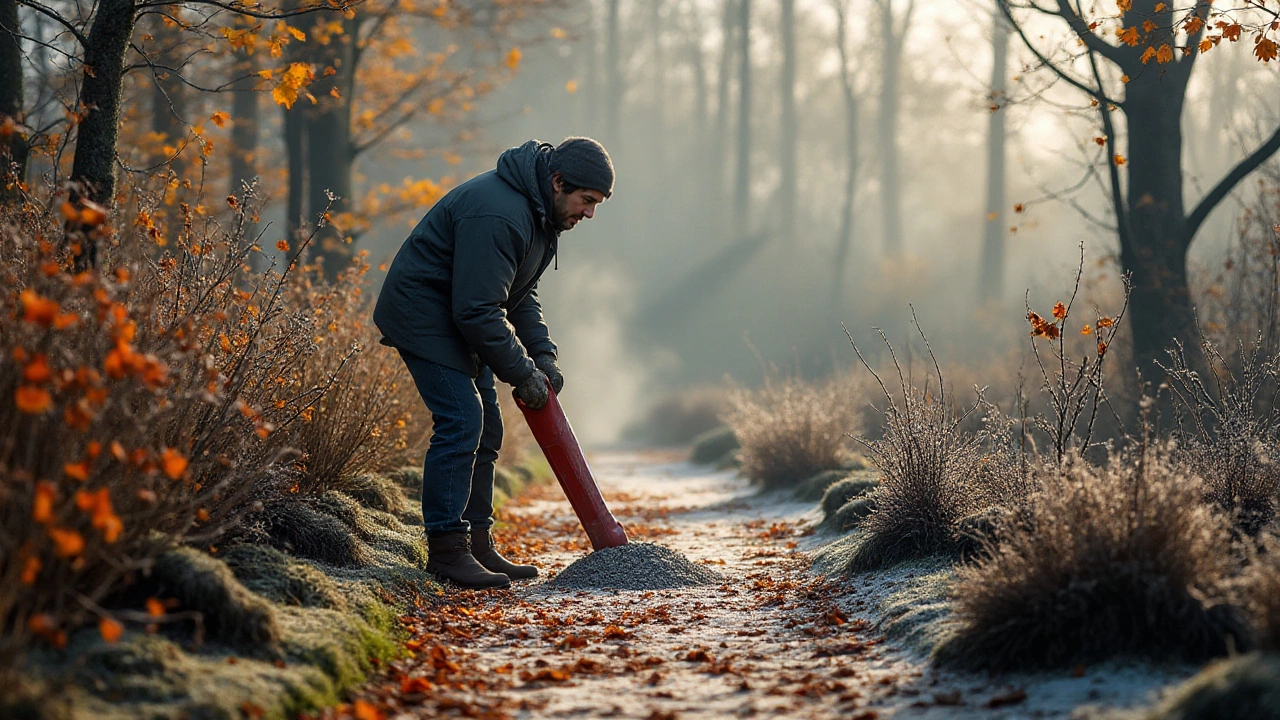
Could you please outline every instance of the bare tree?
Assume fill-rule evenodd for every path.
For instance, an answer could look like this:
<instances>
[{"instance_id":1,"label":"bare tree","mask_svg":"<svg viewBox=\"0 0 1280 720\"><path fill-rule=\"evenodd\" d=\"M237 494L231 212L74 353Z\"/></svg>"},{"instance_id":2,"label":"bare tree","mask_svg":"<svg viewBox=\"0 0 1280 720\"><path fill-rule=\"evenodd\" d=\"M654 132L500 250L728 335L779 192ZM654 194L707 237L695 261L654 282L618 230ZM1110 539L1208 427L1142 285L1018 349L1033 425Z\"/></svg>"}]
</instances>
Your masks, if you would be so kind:
<instances>
[{"instance_id":1,"label":"bare tree","mask_svg":"<svg viewBox=\"0 0 1280 720\"><path fill-rule=\"evenodd\" d=\"M1007 63L1008 47L1011 30L998 1L993 10L992 49L992 68L989 103L991 112L988 125L987 181L985 222L980 275L979 296L983 301L998 300L1003 292L1005 241L1007 230L1005 207L1007 84Z\"/></svg>"},{"instance_id":2,"label":"bare tree","mask_svg":"<svg viewBox=\"0 0 1280 720\"><path fill-rule=\"evenodd\" d=\"M711 164L711 170L714 174L715 207L717 216L723 219L726 205L725 201L726 171L729 154L732 73L738 12L737 3L741 0L724 0L721 12L721 48L717 81L717 92L715 134Z\"/></svg>"},{"instance_id":3,"label":"bare tree","mask_svg":"<svg viewBox=\"0 0 1280 720\"><path fill-rule=\"evenodd\" d=\"M621 144L620 121L621 104L625 87L621 64L621 54L619 26L620 22L620 0L608 0L606 23L606 114L606 125L609 142L616 149Z\"/></svg>"},{"instance_id":4,"label":"bare tree","mask_svg":"<svg viewBox=\"0 0 1280 720\"><path fill-rule=\"evenodd\" d=\"M843 306L846 271L852 244L855 220L855 205L859 166L859 103L851 67L853 50L848 35L848 20L850 0L831 0L837 15L836 34L836 44L840 61L840 82L845 114L845 134L846 178L837 244L837 249L833 264L832 306L839 308Z\"/></svg>"},{"instance_id":5,"label":"bare tree","mask_svg":"<svg viewBox=\"0 0 1280 720\"><path fill-rule=\"evenodd\" d=\"M751 140L751 88L750 21L751 0L739 0L739 81L737 147L737 165L734 186L733 223L735 237L741 238L750 226Z\"/></svg>"},{"instance_id":6,"label":"bare tree","mask_svg":"<svg viewBox=\"0 0 1280 720\"><path fill-rule=\"evenodd\" d=\"M1154 0L1123 2L1118 27L1085 14L1078 0L1059 0L1042 4L1002 0L1002 7L1017 35L1043 68L1087 96L1096 111L1103 134L1100 140L1123 269L1132 273L1131 319L1135 361L1144 373L1161 373L1154 363L1173 339L1192 341L1193 317L1187 270L1187 251L1208 214L1246 177L1280 149L1280 127L1221 178L1188 210L1184 202L1183 141L1182 121L1187 87L1207 39L1207 47L1240 34L1239 9L1215 11L1211 0L1199 0L1185 10ZM1062 47L1046 46L1045 33L1028 31L1028 17L1052 17L1069 27L1075 38ZM1269 14L1258 22L1261 29L1277 20L1276 12L1258 4L1254 12ZM1127 133L1121 138L1113 115L1123 113ZM1206 31L1214 20L1222 23L1212 35Z\"/></svg>"},{"instance_id":7,"label":"bare tree","mask_svg":"<svg viewBox=\"0 0 1280 720\"><path fill-rule=\"evenodd\" d=\"M26 177L28 151L27 140L22 127L24 123L24 99L23 55L20 42L21 34L17 0L0 0L0 122L3 126L5 135L0 140L0 161L4 166L0 171L0 203L10 203L20 195L15 189L8 189L3 181L12 165L17 181L23 181Z\"/></svg>"},{"instance_id":8,"label":"bare tree","mask_svg":"<svg viewBox=\"0 0 1280 720\"><path fill-rule=\"evenodd\" d=\"M876 0L880 23L880 37L882 44L882 71L877 129L881 155L881 197L884 249L889 256L900 256L903 251L901 184L901 172L898 139L898 118L900 109L902 56L906 36L910 28L915 5L915 0L906 0L905 9L899 14L895 9L895 0Z\"/></svg>"},{"instance_id":9,"label":"bare tree","mask_svg":"<svg viewBox=\"0 0 1280 720\"><path fill-rule=\"evenodd\" d=\"M780 223L784 234L792 235L796 219L797 191L797 146L799 134L795 99L796 69L795 0L781 0L780 32L781 36L782 62L780 77L780 145L779 154L780 176L780 196L779 209Z\"/></svg>"}]
</instances>

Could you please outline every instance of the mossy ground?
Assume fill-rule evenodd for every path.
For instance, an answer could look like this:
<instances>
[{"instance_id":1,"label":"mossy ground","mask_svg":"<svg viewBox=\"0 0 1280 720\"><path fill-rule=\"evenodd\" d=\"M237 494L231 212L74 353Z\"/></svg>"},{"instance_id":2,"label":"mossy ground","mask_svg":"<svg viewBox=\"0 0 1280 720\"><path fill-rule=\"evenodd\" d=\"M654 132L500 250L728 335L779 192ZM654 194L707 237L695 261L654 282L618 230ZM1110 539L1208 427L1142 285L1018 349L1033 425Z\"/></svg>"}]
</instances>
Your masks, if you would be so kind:
<instances>
[{"instance_id":1,"label":"mossy ground","mask_svg":"<svg viewBox=\"0 0 1280 720\"><path fill-rule=\"evenodd\" d=\"M19 689L0 701L0 716L45 720L55 718L91 718L95 720L161 717L237 719L249 716L284 719L341 702L345 690L363 681L377 666L402 654L403 631L397 618L442 589L425 570L426 552L419 525L411 524L416 507L397 487L412 486L414 471L408 468L386 479L364 478L357 493L331 492L267 510L279 516L260 520L238 542L209 553L177 547L133 590L134 601L151 595L178 598L184 603L151 633L131 629L116 643L106 643L92 627L74 634L64 650L43 649L34 653L23 676L6 686ZM545 467L503 468L497 485L505 498L549 474ZM288 515L323 516L323 522L309 529L301 522L282 522L277 518Z\"/></svg>"}]
</instances>

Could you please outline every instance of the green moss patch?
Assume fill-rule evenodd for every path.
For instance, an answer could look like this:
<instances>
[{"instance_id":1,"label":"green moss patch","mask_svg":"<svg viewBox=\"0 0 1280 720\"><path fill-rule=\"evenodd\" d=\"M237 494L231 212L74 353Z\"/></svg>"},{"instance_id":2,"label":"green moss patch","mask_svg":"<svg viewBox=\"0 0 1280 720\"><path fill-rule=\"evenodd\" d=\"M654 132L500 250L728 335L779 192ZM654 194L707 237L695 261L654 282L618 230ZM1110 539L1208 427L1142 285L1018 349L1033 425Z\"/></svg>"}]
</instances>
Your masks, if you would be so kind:
<instances>
[{"instance_id":1,"label":"green moss patch","mask_svg":"<svg viewBox=\"0 0 1280 720\"><path fill-rule=\"evenodd\" d=\"M1199 673L1170 692L1164 701L1151 709L1121 716L1133 720L1280 720L1280 654L1248 654L1212 663Z\"/></svg>"},{"instance_id":2,"label":"green moss patch","mask_svg":"<svg viewBox=\"0 0 1280 720\"><path fill-rule=\"evenodd\" d=\"M732 429L727 426L722 426L707 431L694 438L690 457L690 461L697 464L709 464L718 465L723 461L731 458L740 446L739 442Z\"/></svg>"},{"instance_id":3,"label":"green moss patch","mask_svg":"<svg viewBox=\"0 0 1280 720\"><path fill-rule=\"evenodd\" d=\"M377 665L401 654L402 629L396 620L420 596L437 594L441 588L424 569L427 555L420 528L401 521L394 511L409 507L397 485L386 478L365 483L368 493L347 490L276 500L250 519L236 542L227 541L212 555L185 546L167 551L122 603L134 611L147 596L178 600L178 605L148 633L138 619L118 642L108 645L93 627L76 632L65 650L43 649L34 654L23 683L36 690L0 700L0 717L116 719L147 717L219 718L288 718L337 703L346 689L363 681ZM56 696L66 707L21 701L43 694ZM399 494L399 499L383 497L384 492Z\"/></svg>"}]
</instances>

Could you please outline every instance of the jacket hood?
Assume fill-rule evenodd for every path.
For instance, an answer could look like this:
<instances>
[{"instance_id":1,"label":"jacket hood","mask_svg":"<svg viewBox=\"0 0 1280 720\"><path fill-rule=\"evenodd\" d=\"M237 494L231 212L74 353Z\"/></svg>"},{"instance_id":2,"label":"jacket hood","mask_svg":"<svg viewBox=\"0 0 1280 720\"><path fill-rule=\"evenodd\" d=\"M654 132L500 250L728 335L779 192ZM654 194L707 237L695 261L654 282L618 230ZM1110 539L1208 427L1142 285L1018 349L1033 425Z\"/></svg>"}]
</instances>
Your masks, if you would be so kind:
<instances>
[{"instance_id":1,"label":"jacket hood","mask_svg":"<svg viewBox=\"0 0 1280 720\"><path fill-rule=\"evenodd\" d=\"M558 237L559 233L552 224L553 192L551 181L550 157L554 147L550 144L531 139L522 145L509 149L502 153L498 160L496 170L497 176L526 196L538 215L544 227L551 231L553 238Z\"/></svg>"}]
</instances>

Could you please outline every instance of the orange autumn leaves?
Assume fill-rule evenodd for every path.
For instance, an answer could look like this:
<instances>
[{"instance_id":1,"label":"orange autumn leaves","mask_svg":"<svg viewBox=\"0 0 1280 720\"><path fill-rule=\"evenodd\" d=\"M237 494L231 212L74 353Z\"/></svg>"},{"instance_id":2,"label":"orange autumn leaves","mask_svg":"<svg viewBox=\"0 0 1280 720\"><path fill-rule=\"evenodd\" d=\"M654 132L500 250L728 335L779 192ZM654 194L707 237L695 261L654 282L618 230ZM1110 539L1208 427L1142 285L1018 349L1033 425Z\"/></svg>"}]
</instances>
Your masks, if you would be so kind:
<instances>
[{"instance_id":1,"label":"orange autumn leaves","mask_svg":"<svg viewBox=\"0 0 1280 720\"><path fill-rule=\"evenodd\" d=\"M1051 311L1052 321L1046 319L1034 311L1028 311L1027 318L1032 327L1030 334L1033 338L1045 338L1051 341L1061 339L1068 313L1068 306L1059 300L1053 307ZM1108 348L1109 342L1107 330L1115 327L1115 320L1106 316L1100 316L1096 322L1096 332L1094 326L1087 324L1081 328L1080 334L1085 336L1097 333L1097 353L1099 357L1104 356Z\"/></svg>"},{"instance_id":2,"label":"orange autumn leaves","mask_svg":"<svg viewBox=\"0 0 1280 720\"><path fill-rule=\"evenodd\" d=\"M1144 66L1154 60L1158 64L1169 64L1175 61L1175 50L1181 49L1186 56L1194 52L1206 53L1224 41L1235 43L1241 40L1247 28L1253 31L1254 57L1264 63L1276 60L1280 47L1270 35L1280 29L1272 16L1270 21L1246 22L1235 13L1219 11L1206 11L1199 7L1177 9L1164 2L1154 4L1152 16L1143 18L1139 24L1129 16L1133 11L1131 0L1117 0L1121 26L1115 29L1116 38L1125 46L1136 47L1148 42L1139 59ZM1172 41L1178 32L1186 36L1186 44L1180 46ZM1088 26L1091 31L1099 25L1096 21ZM1126 25L1127 20L1135 23Z\"/></svg>"}]
</instances>

